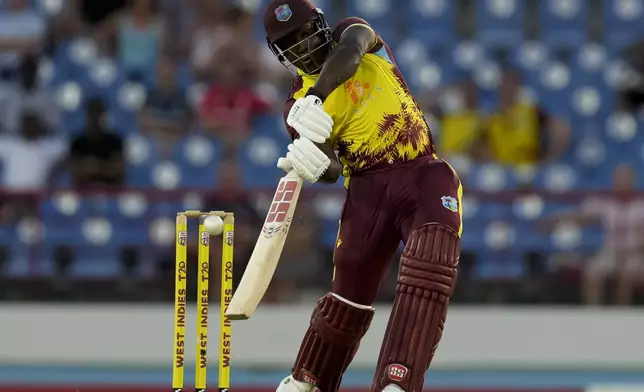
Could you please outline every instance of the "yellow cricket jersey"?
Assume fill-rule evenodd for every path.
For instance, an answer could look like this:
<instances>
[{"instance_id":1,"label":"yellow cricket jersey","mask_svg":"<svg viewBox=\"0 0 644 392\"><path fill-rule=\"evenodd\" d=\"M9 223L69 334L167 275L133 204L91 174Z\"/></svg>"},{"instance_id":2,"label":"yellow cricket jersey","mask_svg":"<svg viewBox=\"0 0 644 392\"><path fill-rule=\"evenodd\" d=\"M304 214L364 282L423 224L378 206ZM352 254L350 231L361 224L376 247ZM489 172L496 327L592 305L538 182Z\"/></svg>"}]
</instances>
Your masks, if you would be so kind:
<instances>
[{"instance_id":1,"label":"yellow cricket jersey","mask_svg":"<svg viewBox=\"0 0 644 392\"><path fill-rule=\"evenodd\" d=\"M351 173L366 169L383 162L410 160L422 155L435 154L435 149L429 128L421 110L416 103L395 63L390 50L379 36L378 41L369 53L365 55L354 77L338 88L328 96L324 104L325 111L333 118L334 126L330 140L344 168L343 175L348 178ZM295 82L285 110L285 116L295 100L304 97L309 88L315 84L318 76L300 74ZM359 18L347 18L338 24L333 33L334 41L338 42L341 35L350 26L357 24L369 26L366 21ZM290 129L291 135L296 136L295 130Z\"/></svg>"},{"instance_id":2,"label":"yellow cricket jersey","mask_svg":"<svg viewBox=\"0 0 644 392\"><path fill-rule=\"evenodd\" d=\"M541 137L540 133L541 113L534 105L526 102L520 102L514 104L503 112L494 114L490 117L487 127L487 138L495 160L503 164L513 165L520 164L535 164L539 161L541 152Z\"/></svg>"},{"instance_id":3,"label":"yellow cricket jersey","mask_svg":"<svg viewBox=\"0 0 644 392\"><path fill-rule=\"evenodd\" d=\"M481 136L482 122L482 114L475 110L464 110L460 112L446 114L442 119L439 145L441 154L467 154Z\"/></svg>"}]
</instances>

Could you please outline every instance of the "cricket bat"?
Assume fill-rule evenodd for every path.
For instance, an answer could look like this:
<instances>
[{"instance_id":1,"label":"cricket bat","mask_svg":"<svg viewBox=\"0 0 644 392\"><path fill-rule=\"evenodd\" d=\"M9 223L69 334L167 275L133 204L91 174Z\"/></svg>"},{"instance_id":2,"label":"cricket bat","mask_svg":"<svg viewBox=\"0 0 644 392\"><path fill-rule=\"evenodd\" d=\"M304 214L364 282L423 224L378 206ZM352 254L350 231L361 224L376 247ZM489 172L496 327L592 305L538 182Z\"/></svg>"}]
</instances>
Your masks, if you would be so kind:
<instances>
[{"instance_id":1,"label":"cricket bat","mask_svg":"<svg viewBox=\"0 0 644 392\"><path fill-rule=\"evenodd\" d=\"M275 272L292 222L298 199L302 188L303 179L292 170L281 178L278 185L260 234L239 285L225 313L231 320L241 320L250 318L265 294Z\"/></svg>"}]
</instances>

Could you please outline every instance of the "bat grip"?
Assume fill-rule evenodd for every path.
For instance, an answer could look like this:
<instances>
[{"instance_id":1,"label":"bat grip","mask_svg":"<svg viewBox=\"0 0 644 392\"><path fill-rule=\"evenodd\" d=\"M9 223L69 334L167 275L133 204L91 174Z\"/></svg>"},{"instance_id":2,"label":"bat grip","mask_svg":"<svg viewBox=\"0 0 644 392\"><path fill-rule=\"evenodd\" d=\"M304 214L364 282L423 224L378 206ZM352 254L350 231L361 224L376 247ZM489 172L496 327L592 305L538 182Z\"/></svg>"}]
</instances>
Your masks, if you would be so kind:
<instances>
[{"instance_id":1,"label":"bat grip","mask_svg":"<svg viewBox=\"0 0 644 392\"><path fill-rule=\"evenodd\" d=\"M289 178L296 179L300 178L296 171L293 169L292 169L283 177Z\"/></svg>"}]
</instances>

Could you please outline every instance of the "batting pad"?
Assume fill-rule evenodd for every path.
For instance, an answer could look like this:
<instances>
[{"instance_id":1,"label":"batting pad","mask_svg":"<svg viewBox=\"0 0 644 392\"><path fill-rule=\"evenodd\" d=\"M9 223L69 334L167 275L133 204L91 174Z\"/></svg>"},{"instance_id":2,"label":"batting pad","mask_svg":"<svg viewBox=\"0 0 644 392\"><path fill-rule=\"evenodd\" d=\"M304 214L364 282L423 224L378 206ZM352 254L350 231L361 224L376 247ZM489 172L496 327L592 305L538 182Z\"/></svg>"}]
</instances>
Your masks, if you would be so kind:
<instances>
[{"instance_id":1,"label":"batting pad","mask_svg":"<svg viewBox=\"0 0 644 392\"><path fill-rule=\"evenodd\" d=\"M395 384L407 392L421 392L425 373L429 366L442 335L450 298L456 285L460 248L460 240L456 231L444 225L432 223L419 227L411 233L401 259L396 295L373 383L372 391L381 392L386 385Z\"/></svg>"}]
</instances>

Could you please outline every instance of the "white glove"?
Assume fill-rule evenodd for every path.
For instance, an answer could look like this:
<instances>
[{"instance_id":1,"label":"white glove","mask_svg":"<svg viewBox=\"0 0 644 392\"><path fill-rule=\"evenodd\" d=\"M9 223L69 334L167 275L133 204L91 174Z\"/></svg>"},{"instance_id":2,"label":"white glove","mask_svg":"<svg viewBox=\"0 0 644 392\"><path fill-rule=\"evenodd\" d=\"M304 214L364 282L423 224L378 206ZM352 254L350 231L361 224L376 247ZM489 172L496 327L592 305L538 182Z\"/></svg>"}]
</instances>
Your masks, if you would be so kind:
<instances>
[{"instance_id":1,"label":"white glove","mask_svg":"<svg viewBox=\"0 0 644 392\"><path fill-rule=\"evenodd\" d=\"M310 95L303 98L298 98L291 108L287 117L286 121L288 125L296 130L301 138L305 138L317 143L324 143L329 137L331 133L333 125L333 120L324 110L321 99L313 95Z\"/></svg>"},{"instance_id":2,"label":"white glove","mask_svg":"<svg viewBox=\"0 0 644 392\"><path fill-rule=\"evenodd\" d=\"M277 167L288 173L292 168L302 178L314 184L329 167L331 162L329 158L311 141L305 138L300 138L293 141L288 147L288 152L286 156L278 159Z\"/></svg>"}]
</instances>

